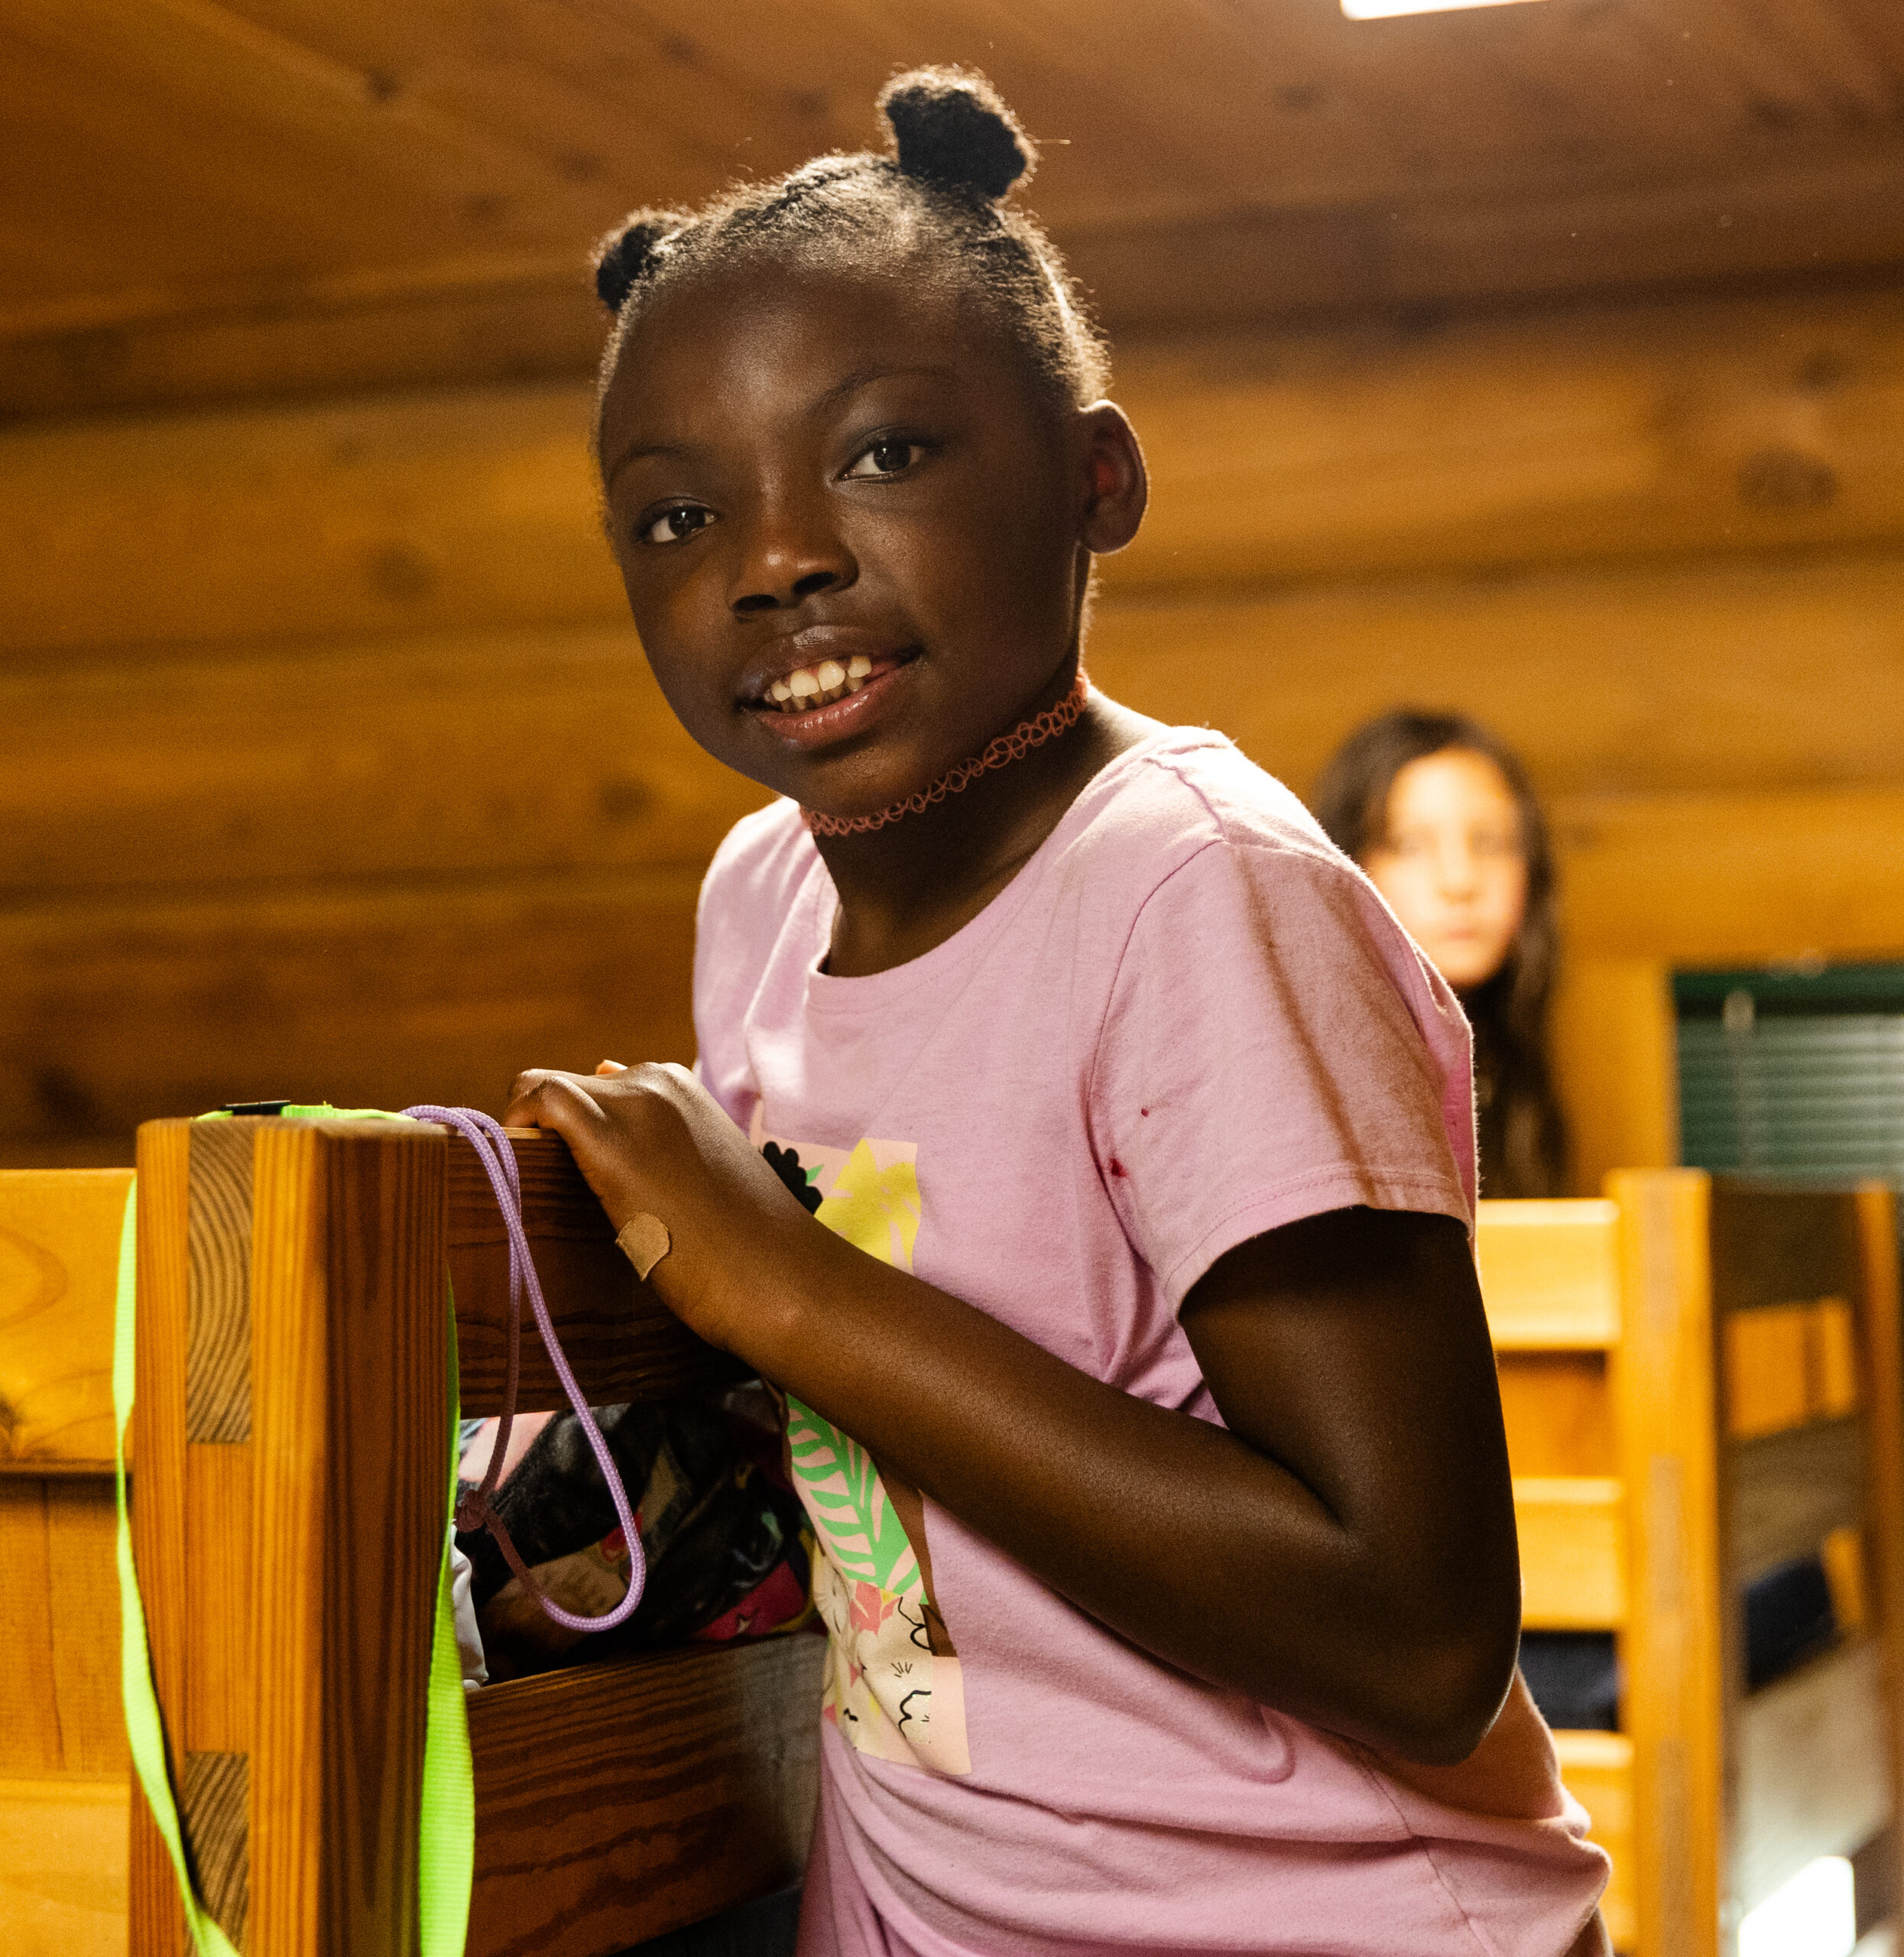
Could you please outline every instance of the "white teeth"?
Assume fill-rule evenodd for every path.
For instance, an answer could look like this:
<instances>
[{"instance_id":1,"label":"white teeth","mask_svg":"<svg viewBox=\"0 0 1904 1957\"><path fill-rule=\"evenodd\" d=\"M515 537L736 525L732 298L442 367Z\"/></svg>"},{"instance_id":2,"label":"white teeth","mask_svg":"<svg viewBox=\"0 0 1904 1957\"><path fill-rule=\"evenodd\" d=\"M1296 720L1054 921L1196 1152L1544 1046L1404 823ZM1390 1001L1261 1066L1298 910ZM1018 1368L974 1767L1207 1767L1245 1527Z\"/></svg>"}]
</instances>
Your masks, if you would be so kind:
<instances>
[{"instance_id":1,"label":"white teeth","mask_svg":"<svg viewBox=\"0 0 1904 1957\"><path fill-rule=\"evenodd\" d=\"M831 658L820 661L815 668L801 668L770 684L764 701L788 713L809 711L858 691L872 673L872 660L866 655L855 655L844 665Z\"/></svg>"}]
</instances>

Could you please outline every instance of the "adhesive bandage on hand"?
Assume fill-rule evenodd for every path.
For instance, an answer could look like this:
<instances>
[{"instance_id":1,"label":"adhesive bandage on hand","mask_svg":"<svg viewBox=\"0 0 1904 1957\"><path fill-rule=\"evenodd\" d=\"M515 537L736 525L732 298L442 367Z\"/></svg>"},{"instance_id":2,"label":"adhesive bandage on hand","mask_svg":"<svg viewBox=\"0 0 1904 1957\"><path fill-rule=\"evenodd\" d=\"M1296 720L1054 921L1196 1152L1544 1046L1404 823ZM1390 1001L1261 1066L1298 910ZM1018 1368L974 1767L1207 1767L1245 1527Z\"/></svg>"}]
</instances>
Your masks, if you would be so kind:
<instances>
[{"instance_id":1,"label":"adhesive bandage on hand","mask_svg":"<svg viewBox=\"0 0 1904 1957\"><path fill-rule=\"evenodd\" d=\"M670 1232L659 1218L649 1212L638 1212L627 1222L618 1233L615 1241L634 1265L638 1277L645 1280L656 1265L668 1254L672 1246Z\"/></svg>"}]
</instances>

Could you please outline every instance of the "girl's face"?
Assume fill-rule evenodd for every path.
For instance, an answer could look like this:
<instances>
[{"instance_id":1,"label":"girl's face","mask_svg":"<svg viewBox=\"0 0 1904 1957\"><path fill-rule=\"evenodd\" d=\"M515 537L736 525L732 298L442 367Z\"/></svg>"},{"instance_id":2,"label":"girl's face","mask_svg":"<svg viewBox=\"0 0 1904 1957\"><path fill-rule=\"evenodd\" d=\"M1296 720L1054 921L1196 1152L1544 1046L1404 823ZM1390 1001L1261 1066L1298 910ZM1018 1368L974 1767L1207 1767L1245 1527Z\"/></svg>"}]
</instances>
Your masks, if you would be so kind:
<instances>
[{"instance_id":1,"label":"girl's face","mask_svg":"<svg viewBox=\"0 0 1904 1957\"><path fill-rule=\"evenodd\" d=\"M1484 755L1457 748L1417 759L1399 771L1390 788L1382 836L1363 853L1363 866L1404 926L1449 985L1469 989L1493 977L1506 962L1525 915L1527 870L1516 800L1500 768Z\"/></svg>"},{"instance_id":2,"label":"girl's face","mask_svg":"<svg viewBox=\"0 0 1904 1957\"><path fill-rule=\"evenodd\" d=\"M840 272L737 271L699 278L659 298L633 330L603 407L601 444L611 537L644 647L670 705L702 746L744 775L829 813L868 813L923 787L1068 686L1090 554L1128 541L1143 511L1143 469L1127 422L1113 407L1062 413L1038 399L1017 350L926 281Z\"/></svg>"}]
</instances>

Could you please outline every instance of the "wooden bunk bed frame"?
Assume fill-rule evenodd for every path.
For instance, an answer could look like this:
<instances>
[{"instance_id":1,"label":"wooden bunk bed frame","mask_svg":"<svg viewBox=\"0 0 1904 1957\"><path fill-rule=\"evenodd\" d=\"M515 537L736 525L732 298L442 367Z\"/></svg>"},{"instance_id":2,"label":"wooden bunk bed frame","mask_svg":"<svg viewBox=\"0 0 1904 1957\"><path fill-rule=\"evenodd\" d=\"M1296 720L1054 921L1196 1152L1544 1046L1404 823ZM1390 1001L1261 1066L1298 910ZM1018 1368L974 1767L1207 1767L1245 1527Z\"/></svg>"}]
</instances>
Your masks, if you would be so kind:
<instances>
[{"instance_id":1,"label":"wooden bunk bed frame","mask_svg":"<svg viewBox=\"0 0 1904 1957\"><path fill-rule=\"evenodd\" d=\"M498 1411L506 1366L507 1248L499 1214L472 1147L438 1128L386 1121L243 1118L148 1123L140 1131L135 1550L174 1780L202 1897L245 1957L410 1957L417 1936L417 1831L428 1657L444 1528L448 1400L445 1268L454 1290L462 1412ZM800 1635L584 1667L482 1689L468 1702L477 1811L470 1957L599 1957L796 1880L803 1863L816 1777L822 1641ZM530 1131L514 1136L527 1230L566 1355L592 1404L689 1393L731 1377L731 1363L689 1335L637 1280L560 1139ZM130 1906L133 1957L184 1957L189 1948L170 1865L142 1799L134 1798ZM521 1408L558 1407L563 1398L531 1325L523 1339Z\"/></svg>"},{"instance_id":2,"label":"wooden bunk bed frame","mask_svg":"<svg viewBox=\"0 0 1904 1957\"><path fill-rule=\"evenodd\" d=\"M13 1957L125 1957L128 1754L120 1709L111 1350L118 1235L130 1170L0 1171L0 1948Z\"/></svg>"},{"instance_id":3,"label":"wooden bunk bed frame","mask_svg":"<svg viewBox=\"0 0 1904 1957\"><path fill-rule=\"evenodd\" d=\"M1615 1948L1647 1957L1717 1957L1745 1914L1816 1855L1855 1855L1860 1884L1883 1900L1899 1894L1899 1793L1904 1783L1904 1416L1900 1413L1898 1267L1894 1198L1880 1186L1847 1194L1769 1187L1682 1170L1616 1173L1602 1201L1482 1203L1477 1240L1513 1462L1527 1628L1611 1631L1622 1670L1620 1731L1556 1734L1563 1771L1615 1863L1604 1910ZM1786 1559L1825 1547L1839 1580L1840 1614L1852 1627L1836 1647L1755 1692L1744 1683L1743 1589Z\"/></svg>"},{"instance_id":4,"label":"wooden bunk bed frame","mask_svg":"<svg viewBox=\"0 0 1904 1957\"><path fill-rule=\"evenodd\" d=\"M1893 1198L1769 1190L1664 1170L1616 1175L1603 1202L1483 1205L1478 1245L1514 1463L1529 1628L1610 1629L1624 1671L1620 1731L1559 1735L1563 1769L1616 1863L1607 1914L1618 1947L1652 1957L1718 1952L1740 1916L1814 1854L1861 1851L1860 1880L1897 1885L1904 1474ZM140 1394L134 1433L135 1541L172 1760L203 1890L246 1953L411 1950L423 1655L441 1521L446 1378L442 1272L454 1280L463 1410L493 1410L502 1378L508 1280L501 1226L472 1151L443 1134L379 1122L154 1123L141 1133ZM478 1807L472 1952L608 1952L791 1880L803 1861L815 1775L819 1641L801 1637L586 1667L484 1689L469 1704ZM112 1277L125 1171L30 1171L0 1174L0 1527L11 1569L13 1663L0 1680L0 1938L12 1949L92 1957L125 1949L125 1750L117 1717L110 1489ZM539 1267L577 1374L597 1400L696 1390L724 1371L637 1284L559 1141L526 1134L514 1140ZM1767 1564L1856 1530L1863 1543L1865 1631L1756 1694L1743 1689L1737 1592ZM135 1952L187 1949L169 1864L135 1796L130 1903ZM554 1403L554 1384L533 1335L524 1342L524 1407Z\"/></svg>"}]
</instances>

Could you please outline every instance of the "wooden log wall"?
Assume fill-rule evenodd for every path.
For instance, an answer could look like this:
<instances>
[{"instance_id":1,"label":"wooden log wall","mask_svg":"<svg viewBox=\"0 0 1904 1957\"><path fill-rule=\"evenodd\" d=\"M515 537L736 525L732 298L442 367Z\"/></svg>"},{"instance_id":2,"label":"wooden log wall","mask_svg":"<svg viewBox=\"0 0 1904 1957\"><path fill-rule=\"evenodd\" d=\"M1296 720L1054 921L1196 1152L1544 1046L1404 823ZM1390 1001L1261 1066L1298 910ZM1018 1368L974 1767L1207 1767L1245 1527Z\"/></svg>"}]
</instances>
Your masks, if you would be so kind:
<instances>
[{"instance_id":1,"label":"wooden log wall","mask_svg":"<svg viewBox=\"0 0 1904 1957\"><path fill-rule=\"evenodd\" d=\"M424 1097L498 1107L517 1066L687 1055L689 936L698 876L723 829L760 797L693 748L648 679L602 540L585 440L592 391L576 380L14 425L0 444L0 1162L124 1161L137 1120L273 1094L381 1105ZM1661 964L1904 951L1904 286L1864 284L1128 348L1117 381L1152 460L1156 500L1143 537L1105 568L1089 664L1109 691L1166 718L1213 722L1299 788L1358 719L1403 701L1474 710L1520 748L1556 816L1576 1000L1562 1066L1590 1126L1661 1060L1656 1011ZM1657 1080L1588 1152L1601 1160L1669 1159Z\"/></svg>"}]
</instances>

